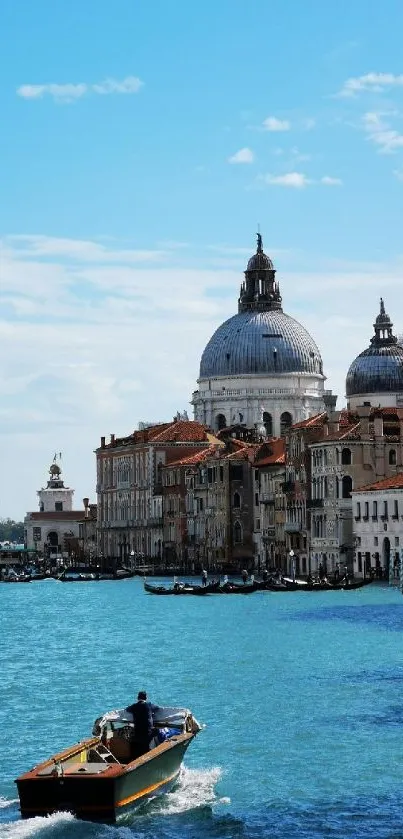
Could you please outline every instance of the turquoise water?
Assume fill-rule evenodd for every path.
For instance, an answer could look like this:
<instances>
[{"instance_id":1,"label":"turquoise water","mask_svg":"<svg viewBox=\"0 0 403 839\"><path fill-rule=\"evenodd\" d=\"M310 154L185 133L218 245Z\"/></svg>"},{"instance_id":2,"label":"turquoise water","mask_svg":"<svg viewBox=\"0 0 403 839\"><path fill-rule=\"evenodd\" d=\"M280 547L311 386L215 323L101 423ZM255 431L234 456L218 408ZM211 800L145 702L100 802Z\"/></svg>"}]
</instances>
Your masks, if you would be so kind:
<instances>
[{"instance_id":1,"label":"turquoise water","mask_svg":"<svg viewBox=\"0 0 403 839\"><path fill-rule=\"evenodd\" d=\"M116 582L65 584L50 580L23 585L0 585L1 672L0 837L10 839L182 839L231 839L352 837L403 838L403 599L399 592L375 585L355 592L287 593L258 592L250 596L224 596L159 598L144 594L140 578ZM20 821L13 778L37 762L89 734L94 720L104 711L128 704L142 688L159 704L187 705L206 726L188 750L181 779L173 792L146 805L119 827L81 823L64 813L49 818Z\"/></svg>"}]
</instances>

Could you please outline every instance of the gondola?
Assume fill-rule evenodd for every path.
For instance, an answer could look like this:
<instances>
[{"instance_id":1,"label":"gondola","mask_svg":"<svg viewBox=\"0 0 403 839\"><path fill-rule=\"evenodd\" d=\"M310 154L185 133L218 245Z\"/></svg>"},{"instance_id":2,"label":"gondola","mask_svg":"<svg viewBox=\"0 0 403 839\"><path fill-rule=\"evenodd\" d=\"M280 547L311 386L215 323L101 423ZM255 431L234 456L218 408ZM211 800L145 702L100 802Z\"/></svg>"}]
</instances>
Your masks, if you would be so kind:
<instances>
[{"instance_id":1,"label":"gondola","mask_svg":"<svg viewBox=\"0 0 403 839\"><path fill-rule=\"evenodd\" d=\"M157 586L144 582L144 591L150 594L161 595L189 595L204 596L216 590L209 587L209 585L205 586L194 586L183 583L176 583L173 587Z\"/></svg>"},{"instance_id":2,"label":"gondola","mask_svg":"<svg viewBox=\"0 0 403 839\"><path fill-rule=\"evenodd\" d=\"M278 584L271 581L266 584L266 590L277 592L289 592L293 591L306 592L346 591L359 589L373 582L372 580L346 581L344 579L337 583L332 583L326 580L319 582L293 581L284 577Z\"/></svg>"},{"instance_id":3,"label":"gondola","mask_svg":"<svg viewBox=\"0 0 403 839\"><path fill-rule=\"evenodd\" d=\"M224 594L241 594L243 595L250 594L256 591L257 589L254 584L236 584L228 582L220 586L217 592Z\"/></svg>"}]
</instances>

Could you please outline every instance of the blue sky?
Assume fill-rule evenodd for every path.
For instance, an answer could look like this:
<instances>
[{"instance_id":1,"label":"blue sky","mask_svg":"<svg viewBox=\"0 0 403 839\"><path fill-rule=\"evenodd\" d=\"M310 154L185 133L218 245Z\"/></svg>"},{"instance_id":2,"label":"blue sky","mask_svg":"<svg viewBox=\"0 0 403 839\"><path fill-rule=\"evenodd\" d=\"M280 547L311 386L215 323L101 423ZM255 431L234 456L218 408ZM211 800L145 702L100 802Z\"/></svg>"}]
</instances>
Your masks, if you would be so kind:
<instances>
[{"instance_id":1,"label":"blue sky","mask_svg":"<svg viewBox=\"0 0 403 839\"><path fill-rule=\"evenodd\" d=\"M403 62L401 58L402 3L388 0L382 5L368 0L336 5L316 0L280 2L225 0L211 2L109 0L57 3L52 0L3 0L0 9L0 29L2 129L0 133L1 201L0 325L2 398L0 409L0 515L20 516L36 506L35 491L46 479L46 468L55 451L63 450L66 482L76 487L77 499L94 494L94 450L102 434L126 434L141 420L166 419L188 406L203 347L218 324L234 313L240 280L260 222L265 248L275 259L286 311L305 323L321 348L329 383L344 404L344 378L351 360L368 344L381 293L398 332L403 331L401 222L403 187Z\"/></svg>"}]
</instances>

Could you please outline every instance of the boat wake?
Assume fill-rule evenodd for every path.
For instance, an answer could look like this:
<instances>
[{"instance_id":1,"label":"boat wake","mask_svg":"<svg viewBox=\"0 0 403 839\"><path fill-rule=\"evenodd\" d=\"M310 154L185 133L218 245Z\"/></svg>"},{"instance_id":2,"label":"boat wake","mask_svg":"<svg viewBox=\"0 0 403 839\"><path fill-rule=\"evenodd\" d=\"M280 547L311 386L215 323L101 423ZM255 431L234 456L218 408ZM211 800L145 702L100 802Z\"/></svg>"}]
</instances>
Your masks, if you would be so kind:
<instances>
[{"instance_id":1,"label":"boat wake","mask_svg":"<svg viewBox=\"0 0 403 839\"><path fill-rule=\"evenodd\" d=\"M56 813L47 817L36 817L31 819L14 821L1 824L0 831L1 839L34 839L34 837L47 837L50 839L57 836L65 828L67 824L75 821L74 816L68 813Z\"/></svg>"},{"instance_id":2,"label":"boat wake","mask_svg":"<svg viewBox=\"0 0 403 839\"><path fill-rule=\"evenodd\" d=\"M199 770L182 767L177 784L173 790L154 803L159 808L161 813L169 815L179 813L206 806L230 803L230 799L217 797L215 790L216 785L222 777L222 770L218 767L213 768L206 770Z\"/></svg>"}]
</instances>

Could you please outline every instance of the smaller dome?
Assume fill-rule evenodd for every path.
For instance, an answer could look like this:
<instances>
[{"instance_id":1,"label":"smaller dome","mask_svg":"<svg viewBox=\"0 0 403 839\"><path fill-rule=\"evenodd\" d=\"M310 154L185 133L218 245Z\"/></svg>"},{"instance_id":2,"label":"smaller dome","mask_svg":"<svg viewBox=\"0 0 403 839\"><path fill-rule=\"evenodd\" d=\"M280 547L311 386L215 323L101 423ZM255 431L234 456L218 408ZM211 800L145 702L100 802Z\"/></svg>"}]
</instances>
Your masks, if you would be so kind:
<instances>
[{"instance_id":1,"label":"smaller dome","mask_svg":"<svg viewBox=\"0 0 403 839\"><path fill-rule=\"evenodd\" d=\"M380 306L380 311L375 321L374 326L375 333L370 342L370 346L361 353L352 363L348 371L346 381L346 397L374 394L399 392L403 391L403 347L398 343L396 338L393 334L391 319L385 311L383 299L381 297Z\"/></svg>"},{"instance_id":2,"label":"smaller dome","mask_svg":"<svg viewBox=\"0 0 403 839\"><path fill-rule=\"evenodd\" d=\"M265 269L274 270L274 265L270 258L262 251L255 254L250 258L247 264L247 271L252 271Z\"/></svg>"},{"instance_id":3,"label":"smaller dome","mask_svg":"<svg viewBox=\"0 0 403 839\"><path fill-rule=\"evenodd\" d=\"M259 232L257 235L257 250L255 254L250 258L247 264L247 271L266 270L274 270L274 266L272 260L264 253L262 243L262 237Z\"/></svg>"}]
</instances>

